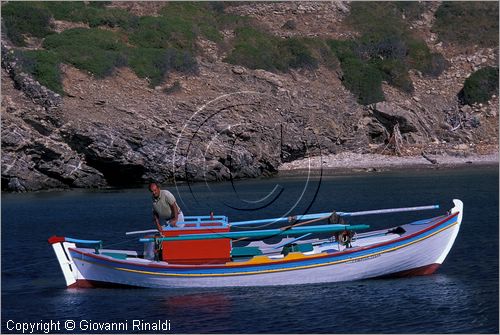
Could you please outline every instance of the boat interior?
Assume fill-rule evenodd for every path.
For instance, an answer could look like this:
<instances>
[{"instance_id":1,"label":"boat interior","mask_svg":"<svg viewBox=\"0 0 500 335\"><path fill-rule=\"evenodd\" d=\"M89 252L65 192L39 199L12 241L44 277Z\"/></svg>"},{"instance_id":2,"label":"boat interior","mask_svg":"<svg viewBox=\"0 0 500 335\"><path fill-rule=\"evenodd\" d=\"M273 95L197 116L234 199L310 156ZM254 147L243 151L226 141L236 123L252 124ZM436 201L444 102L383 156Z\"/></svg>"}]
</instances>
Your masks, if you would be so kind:
<instances>
[{"instance_id":1,"label":"boat interior","mask_svg":"<svg viewBox=\"0 0 500 335\"><path fill-rule=\"evenodd\" d=\"M98 254L107 257L141 263L161 262L165 264L220 264L231 265L273 262L279 260L313 257L322 254L329 254L341 252L347 249L353 250L364 247L397 239L403 236L414 233L446 217L440 216L386 229L360 233L348 230L334 233L330 237L321 239L317 238L307 239L312 234L308 233L295 237L286 237L275 243L269 244L261 240L252 241L248 244L248 240L234 243L225 238L229 244L229 255L225 257L216 257L204 260L197 257L195 261L187 261L183 259L178 262L158 257L158 253L154 251L154 243L144 243L144 250L139 251L91 248L76 248L82 252ZM205 248L215 244L218 240L211 240L202 245ZM175 245L164 242L162 248L171 248ZM193 247L193 241L189 241L189 246ZM227 249L221 253L228 253ZM165 250L162 255L167 255Z\"/></svg>"}]
</instances>

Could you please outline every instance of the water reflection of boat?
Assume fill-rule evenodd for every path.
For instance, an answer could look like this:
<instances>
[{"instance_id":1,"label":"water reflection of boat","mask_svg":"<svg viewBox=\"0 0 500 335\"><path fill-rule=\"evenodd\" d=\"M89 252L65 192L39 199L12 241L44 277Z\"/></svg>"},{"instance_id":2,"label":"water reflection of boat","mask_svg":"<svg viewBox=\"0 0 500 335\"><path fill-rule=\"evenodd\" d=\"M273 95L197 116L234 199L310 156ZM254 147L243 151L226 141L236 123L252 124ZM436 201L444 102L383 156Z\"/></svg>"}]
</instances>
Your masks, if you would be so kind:
<instances>
[{"instance_id":1,"label":"water reflection of boat","mask_svg":"<svg viewBox=\"0 0 500 335\"><path fill-rule=\"evenodd\" d=\"M125 286L166 288L173 287L212 287L288 285L346 281L389 276L431 275L443 263L454 243L462 220L463 204L460 200L453 200L455 206L448 212L442 215L375 231L359 232L368 229L369 225L350 225L343 222L346 217L376 214L433 209L440 206L427 206L356 212L346 212L311 214L294 217L228 223L227 216L198 216L186 217L184 228L169 228L158 234L145 236L139 240L144 246L144 251L103 249L100 240L82 240L54 236L49 239L69 287ZM271 222L288 222L287 226L277 229L230 231L231 227L260 224ZM266 244L262 240L271 237L283 237L277 244ZM234 242L243 239L254 241L244 247L233 246ZM328 219L329 224L305 226L323 219ZM314 238L315 234L328 234L327 238Z\"/></svg>"},{"instance_id":2,"label":"water reflection of boat","mask_svg":"<svg viewBox=\"0 0 500 335\"><path fill-rule=\"evenodd\" d=\"M188 315L194 311L197 313L207 313L211 315L221 314L224 315L230 313L231 300L224 294L217 292L203 292L202 294L198 293L175 295L169 296L165 298L166 312L179 312L182 314L184 311Z\"/></svg>"}]
</instances>

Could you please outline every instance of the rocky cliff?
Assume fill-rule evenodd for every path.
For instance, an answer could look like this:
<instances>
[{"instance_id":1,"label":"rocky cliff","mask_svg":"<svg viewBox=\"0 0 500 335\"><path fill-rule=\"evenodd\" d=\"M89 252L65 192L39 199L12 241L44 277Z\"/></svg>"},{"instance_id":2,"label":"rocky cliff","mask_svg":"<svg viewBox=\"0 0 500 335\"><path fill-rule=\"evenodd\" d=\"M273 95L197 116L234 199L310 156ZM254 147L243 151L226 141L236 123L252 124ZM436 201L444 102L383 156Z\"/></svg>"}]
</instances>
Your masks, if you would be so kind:
<instances>
[{"instance_id":1,"label":"rocky cliff","mask_svg":"<svg viewBox=\"0 0 500 335\"><path fill-rule=\"evenodd\" d=\"M427 78L417 71L410 71L410 77L415 89L410 95L384 83L383 88L386 101L366 106L358 104L356 98L341 83L341 70L322 65L315 69L298 69L276 73L230 64L224 61L227 50L199 36L196 42L205 51L197 58L198 74L171 73L159 86L151 88L147 79L141 79L127 67L120 67L110 76L99 79L68 64L61 64L64 96L51 92L22 71L8 40L2 37L2 146L1 150L2 190L21 192L54 188L124 186L146 183L152 179L161 183L174 180L218 180L264 176L276 173L282 163L321 153L380 153L389 146L385 154L419 155L423 152L456 154L483 153L498 150L498 96L483 104L461 106L457 97L465 79L479 67L498 64L498 48L471 47L461 48L441 43L429 29L437 6L429 6L428 11L412 24L432 50L439 51L449 63L449 67L437 78ZM349 12L349 3L296 3L236 4L224 9L229 13L256 18L276 36L317 36L347 40L357 33L340 29L340 24ZM112 3L117 7L144 14L155 10L139 3ZM395 148L389 147L396 134L400 140ZM294 30L287 29L285 23L294 20ZM233 31L224 31L224 38L231 40Z\"/></svg>"}]
</instances>

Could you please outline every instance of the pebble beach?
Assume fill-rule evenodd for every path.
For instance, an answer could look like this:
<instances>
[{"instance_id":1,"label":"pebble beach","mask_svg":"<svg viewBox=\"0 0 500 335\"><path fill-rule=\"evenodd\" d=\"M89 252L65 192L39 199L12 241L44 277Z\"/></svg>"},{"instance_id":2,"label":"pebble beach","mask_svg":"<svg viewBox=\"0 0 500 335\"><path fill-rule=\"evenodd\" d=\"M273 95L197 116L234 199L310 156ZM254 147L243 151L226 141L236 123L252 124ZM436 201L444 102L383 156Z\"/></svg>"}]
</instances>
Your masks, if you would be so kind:
<instances>
[{"instance_id":1,"label":"pebble beach","mask_svg":"<svg viewBox=\"0 0 500 335\"><path fill-rule=\"evenodd\" d=\"M487 165L498 166L499 162L499 156L498 152L483 155L475 154L470 154L462 157L454 155L426 155L428 159L421 156L394 156L378 154L363 154L344 152L344 153L324 155L301 159L286 163L280 166L279 171L279 175L286 175L303 172L305 170L320 170L321 168L330 172L346 173L357 172L368 172L387 171L405 169L416 169L431 168L429 169L460 167L480 165L483 166Z\"/></svg>"}]
</instances>

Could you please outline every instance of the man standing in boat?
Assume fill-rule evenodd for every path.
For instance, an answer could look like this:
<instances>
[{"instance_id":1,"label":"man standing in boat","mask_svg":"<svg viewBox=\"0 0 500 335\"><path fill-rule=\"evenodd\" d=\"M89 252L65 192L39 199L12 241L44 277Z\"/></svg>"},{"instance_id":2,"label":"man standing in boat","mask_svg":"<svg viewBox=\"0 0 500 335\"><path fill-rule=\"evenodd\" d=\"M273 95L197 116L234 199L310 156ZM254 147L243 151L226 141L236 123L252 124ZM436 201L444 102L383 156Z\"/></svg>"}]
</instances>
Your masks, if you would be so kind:
<instances>
[{"instance_id":1,"label":"man standing in boat","mask_svg":"<svg viewBox=\"0 0 500 335\"><path fill-rule=\"evenodd\" d=\"M159 186L155 183L149 183L149 189L152 194L153 206L153 220L157 227L159 231L163 231L161 220L166 220L168 224L172 227L181 227L184 225L177 222L183 222L184 218L183 214L181 210L177 204L174 195L170 192L166 190L160 190Z\"/></svg>"}]
</instances>

